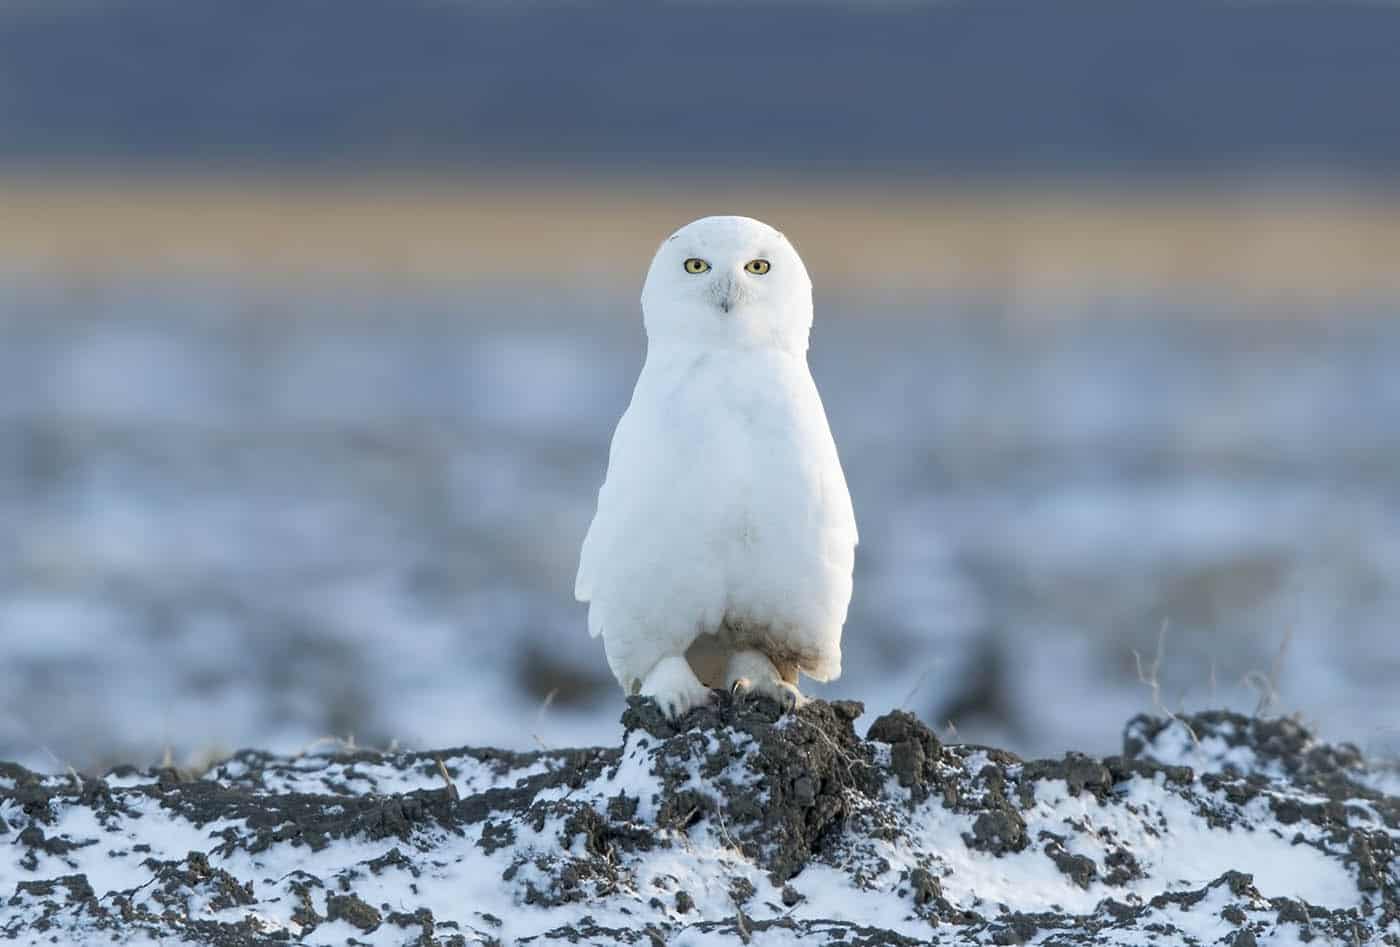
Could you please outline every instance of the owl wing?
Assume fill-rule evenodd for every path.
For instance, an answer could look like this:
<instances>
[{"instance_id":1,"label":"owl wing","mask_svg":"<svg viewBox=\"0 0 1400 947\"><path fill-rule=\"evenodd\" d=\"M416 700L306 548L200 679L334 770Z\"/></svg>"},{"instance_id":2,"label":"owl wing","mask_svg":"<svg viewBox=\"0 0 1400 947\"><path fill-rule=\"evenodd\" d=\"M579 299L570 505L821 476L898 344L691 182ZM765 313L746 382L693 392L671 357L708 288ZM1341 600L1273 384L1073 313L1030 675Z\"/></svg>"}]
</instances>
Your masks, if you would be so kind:
<instances>
[{"instance_id":1,"label":"owl wing","mask_svg":"<svg viewBox=\"0 0 1400 947\"><path fill-rule=\"evenodd\" d=\"M574 592L576 600L587 604L592 598L596 572L596 566L599 559L598 547L603 544L602 536L607 530L609 485L606 478L599 492L598 506L582 544ZM590 625L590 633L596 637L598 631Z\"/></svg>"},{"instance_id":2,"label":"owl wing","mask_svg":"<svg viewBox=\"0 0 1400 947\"><path fill-rule=\"evenodd\" d=\"M597 509L583 542L575 585L575 597L577 601L586 603L592 600L600 566L609 559L614 536L623 512L621 508L623 490L622 485L629 460L634 452L630 449L635 436L630 405L619 421L610 446L608 469L599 492ZM603 630L594 617L596 610L590 609L589 633L596 638Z\"/></svg>"},{"instance_id":3,"label":"owl wing","mask_svg":"<svg viewBox=\"0 0 1400 947\"><path fill-rule=\"evenodd\" d=\"M814 382L807 378L807 393L812 409L805 414L811 426L810 443L817 459L818 507L817 514L827 541L823 552L830 559L849 568L859 537L849 489L821 399Z\"/></svg>"}]
</instances>

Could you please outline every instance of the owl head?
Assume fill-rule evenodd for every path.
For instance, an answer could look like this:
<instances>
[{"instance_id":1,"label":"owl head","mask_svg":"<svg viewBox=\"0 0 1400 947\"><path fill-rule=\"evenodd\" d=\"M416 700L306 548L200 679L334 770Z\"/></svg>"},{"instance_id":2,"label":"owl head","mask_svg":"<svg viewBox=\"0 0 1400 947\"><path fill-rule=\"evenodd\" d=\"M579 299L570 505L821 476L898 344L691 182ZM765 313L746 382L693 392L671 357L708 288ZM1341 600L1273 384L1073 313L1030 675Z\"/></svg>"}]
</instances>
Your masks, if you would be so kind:
<instances>
[{"instance_id":1,"label":"owl head","mask_svg":"<svg viewBox=\"0 0 1400 947\"><path fill-rule=\"evenodd\" d=\"M755 219L738 216L716 216L699 219L681 228L663 242L652 260L642 292L642 307L649 341L669 341L737 348L773 347L798 353L806 352L812 319L812 284L802 260L782 233Z\"/></svg>"}]
</instances>

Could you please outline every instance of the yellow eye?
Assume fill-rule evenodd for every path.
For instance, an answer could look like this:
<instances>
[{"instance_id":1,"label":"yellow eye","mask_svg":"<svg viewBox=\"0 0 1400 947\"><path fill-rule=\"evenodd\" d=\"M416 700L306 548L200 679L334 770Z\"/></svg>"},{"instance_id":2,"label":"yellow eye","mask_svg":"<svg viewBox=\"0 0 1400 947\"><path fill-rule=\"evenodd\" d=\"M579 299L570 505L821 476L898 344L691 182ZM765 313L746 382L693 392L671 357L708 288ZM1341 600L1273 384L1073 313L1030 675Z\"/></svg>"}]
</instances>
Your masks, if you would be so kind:
<instances>
[{"instance_id":1,"label":"yellow eye","mask_svg":"<svg viewBox=\"0 0 1400 947\"><path fill-rule=\"evenodd\" d=\"M755 275L763 275L768 273L771 268L770 262L762 259L750 260L743 268L748 272Z\"/></svg>"},{"instance_id":2,"label":"yellow eye","mask_svg":"<svg viewBox=\"0 0 1400 947\"><path fill-rule=\"evenodd\" d=\"M686 271L691 274L703 274L711 269L710 263L698 258L690 258L684 261L684 267Z\"/></svg>"}]
</instances>

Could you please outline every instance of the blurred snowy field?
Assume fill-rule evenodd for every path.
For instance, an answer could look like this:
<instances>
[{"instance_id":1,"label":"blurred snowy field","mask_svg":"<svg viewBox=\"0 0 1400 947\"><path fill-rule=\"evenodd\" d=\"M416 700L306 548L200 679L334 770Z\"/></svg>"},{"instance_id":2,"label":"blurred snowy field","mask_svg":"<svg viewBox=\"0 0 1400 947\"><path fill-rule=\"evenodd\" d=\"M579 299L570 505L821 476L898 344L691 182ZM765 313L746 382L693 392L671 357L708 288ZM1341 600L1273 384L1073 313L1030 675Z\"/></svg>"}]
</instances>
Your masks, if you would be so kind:
<instances>
[{"instance_id":1,"label":"blurred snowy field","mask_svg":"<svg viewBox=\"0 0 1400 947\"><path fill-rule=\"evenodd\" d=\"M415 747L494 744L516 748L615 742L622 701L571 591L577 552L605 466L608 439L642 361L643 338L634 300L537 298L526 292L281 291L168 281L92 283L13 279L0 283L0 757L48 770L172 756L181 762L248 745L289 752L324 737ZM1208 298L1059 300L933 298L871 305L819 296L811 360L845 463L862 531L843 679L808 693L865 700L871 713L901 705L968 738L1033 753L1116 748L1124 719L1153 701L1136 674L1134 650L1150 659L1165 624L1160 696L1168 706L1255 708L1263 676L1273 675L1278 710L1300 712L1328 738L1386 752L1400 748L1400 329L1390 299L1293 320L1238 313Z\"/></svg>"}]
</instances>

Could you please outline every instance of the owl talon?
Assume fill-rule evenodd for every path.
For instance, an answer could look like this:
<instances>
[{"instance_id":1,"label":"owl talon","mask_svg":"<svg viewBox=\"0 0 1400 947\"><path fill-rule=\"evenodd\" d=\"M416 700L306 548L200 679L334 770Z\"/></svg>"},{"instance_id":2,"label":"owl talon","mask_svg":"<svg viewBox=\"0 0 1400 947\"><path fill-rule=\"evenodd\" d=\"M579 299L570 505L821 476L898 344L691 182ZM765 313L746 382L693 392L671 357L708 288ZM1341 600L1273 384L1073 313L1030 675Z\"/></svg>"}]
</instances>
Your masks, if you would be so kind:
<instances>
[{"instance_id":1,"label":"owl talon","mask_svg":"<svg viewBox=\"0 0 1400 947\"><path fill-rule=\"evenodd\" d=\"M737 652L731 657L729 665L730 693L735 700L762 695L775 701L784 713L793 712L806 701L794 685L782 679L769 658L761 652L752 650Z\"/></svg>"},{"instance_id":2,"label":"owl talon","mask_svg":"<svg viewBox=\"0 0 1400 947\"><path fill-rule=\"evenodd\" d=\"M639 690L641 696L652 698L667 718L674 721L685 715L690 709L709 703L712 694L695 676L684 657L672 656L660 660L646 678Z\"/></svg>"}]
</instances>

